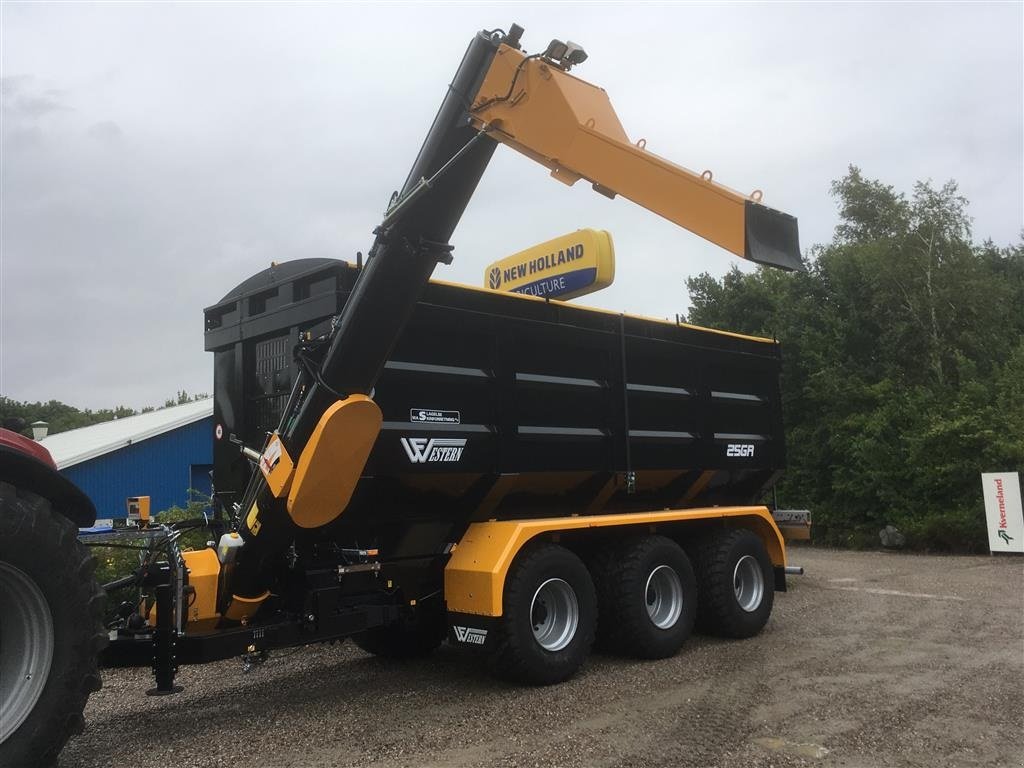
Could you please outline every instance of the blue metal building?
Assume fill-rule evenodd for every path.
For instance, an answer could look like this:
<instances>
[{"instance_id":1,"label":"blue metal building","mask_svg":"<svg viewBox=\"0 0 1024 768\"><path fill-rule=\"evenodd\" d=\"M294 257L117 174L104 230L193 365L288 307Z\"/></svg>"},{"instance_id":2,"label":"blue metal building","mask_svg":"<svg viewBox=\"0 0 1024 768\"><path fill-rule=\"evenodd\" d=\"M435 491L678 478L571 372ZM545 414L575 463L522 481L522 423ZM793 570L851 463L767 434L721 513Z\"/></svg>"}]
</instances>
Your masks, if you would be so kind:
<instances>
[{"instance_id":1,"label":"blue metal building","mask_svg":"<svg viewBox=\"0 0 1024 768\"><path fill-rule=\"evenodd\" d=\"M154 513L176 506L183 506L192 498L208 497L211 491L210 471L212 467L213 414L212 398L57 434L42 439L41 444L49 450L62 474L72 481L93 500L99 519L126 517L126 498L133 496L150 496L150 510Z\"/></svg>"}]
</instances>

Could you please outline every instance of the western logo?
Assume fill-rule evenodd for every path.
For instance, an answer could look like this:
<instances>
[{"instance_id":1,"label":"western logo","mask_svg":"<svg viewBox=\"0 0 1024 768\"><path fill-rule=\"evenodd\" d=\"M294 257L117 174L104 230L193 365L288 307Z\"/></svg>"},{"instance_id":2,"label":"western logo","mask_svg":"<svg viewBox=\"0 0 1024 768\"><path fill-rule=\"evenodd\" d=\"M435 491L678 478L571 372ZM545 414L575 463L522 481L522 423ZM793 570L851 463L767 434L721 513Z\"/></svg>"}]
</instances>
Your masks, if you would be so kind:
<instances>
[{"instance_id":1,"label":"western logo","mask_svg":"<svg viewBox=\"0 0 1024 768\"><path fill-rule=\"evenodd\" d=\"M411 463L450 462L459 462L467 440L454 438L418 438L402 437L401 443Z\"/></svg>"},{"instance_id":2,"label":"western logo","mask_svg":"<svg viewBox=\"0 0 1024 768\"><path fill-rule=\"evenodd\" d=\"M484 645L486 640L487 630L469 627L453 626L456 638L459 642L478 645Z\"/></svg>"},{"instance_id":3,"label":"western logo","mask_svg":"<svg viewBox=\"0 0 1024 768\"><path fill-rule=\"evenodd\" d=\"M489 287L493 290L500 288L502 281L501 269L496 266L489 271Z\"/></svg>"}]
</instances>

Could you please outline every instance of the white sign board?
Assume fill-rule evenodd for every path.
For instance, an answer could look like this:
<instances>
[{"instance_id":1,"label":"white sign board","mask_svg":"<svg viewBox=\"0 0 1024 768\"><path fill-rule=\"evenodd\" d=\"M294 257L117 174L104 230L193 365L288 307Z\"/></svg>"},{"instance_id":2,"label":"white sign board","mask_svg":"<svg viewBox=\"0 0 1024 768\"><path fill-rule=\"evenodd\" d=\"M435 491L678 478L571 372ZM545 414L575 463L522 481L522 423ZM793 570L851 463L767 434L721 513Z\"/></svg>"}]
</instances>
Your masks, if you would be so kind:
<instances>
[{"instance_id":1,"label":"white sign board","mask_svg":"<svg viewBox=\"0 0 1024 768\"><path fill-rule=\"evenodd\" d=\"M983 473L982 478L990 551L995 552L1013 552L1024 553L1024 513L1022 506L1019 473Z\"/></svg>"}]
</instances>

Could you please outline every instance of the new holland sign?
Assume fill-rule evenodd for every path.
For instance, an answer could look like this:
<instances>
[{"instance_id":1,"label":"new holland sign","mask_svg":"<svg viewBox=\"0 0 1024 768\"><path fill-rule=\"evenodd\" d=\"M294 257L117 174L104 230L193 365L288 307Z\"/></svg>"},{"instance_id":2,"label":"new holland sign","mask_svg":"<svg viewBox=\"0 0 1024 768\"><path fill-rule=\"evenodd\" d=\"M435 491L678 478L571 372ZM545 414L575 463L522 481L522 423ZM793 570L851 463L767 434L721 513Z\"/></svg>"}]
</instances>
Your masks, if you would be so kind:
<instances>
[{"instance_id":1,"label":"new holland sign","mask_svg":"<svg viewBox=\"0 0 1024 768\"><path fill-rule=\"evenodd\" d=\"M610 234L605 230L583 229L537 245L489 265L484 271L484 284L490 290L521 293L541 297L567 299L590 293L610 285L614 278L614 250Z\"/></svg>"},{"instance_id":2,"label":"new holland sign","mask_svg":"<svg viewBox=\"0 0 1024 768\"><path fill-rule=\"evenodd\" d=\"M983 473L982 478L990 551L995 552L1024 552L1024 517L1018 473Z\"/></svg>"}]
</instances>

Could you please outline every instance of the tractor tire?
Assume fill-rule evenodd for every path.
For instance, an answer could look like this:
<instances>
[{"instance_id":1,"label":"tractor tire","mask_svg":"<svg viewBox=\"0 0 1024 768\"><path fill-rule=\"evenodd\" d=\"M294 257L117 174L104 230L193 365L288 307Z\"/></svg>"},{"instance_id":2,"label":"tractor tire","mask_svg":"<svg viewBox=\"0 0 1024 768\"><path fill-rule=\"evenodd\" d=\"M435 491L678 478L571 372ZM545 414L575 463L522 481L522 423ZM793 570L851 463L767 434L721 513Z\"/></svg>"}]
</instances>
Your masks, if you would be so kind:
<instances>
[{"instance_id":1,"label":"tractor tire","mask_svg":"<svg viewBox=\"0 0 1024 768\"><path fill-rule=\"evenodd\" d=\"M604 548L591 563L591 571L597 588L598 614L597 647L604 651L644 659L660 659L675 655L692 633L697 611L697 584L689 558L676 542L663 536L645 535L627 539L620 544Z\"/></svg>"},{"instance_id":2,"label":"tractor tire","mask_svg":"<svg viewBox=\"0 0 1024 768\"><path fill-rule=\"evenodd\" d=\"M353 642L361 649L375 656L394 660L423 658L435 651L443 642L446 636L447 628L444 612L433 605L418 606L410 616L398 623L375 627L353 635Z\"/></svg>"},{"instance_id":3,"label":"tractor tire","mask_svg":"<svg viewBox=\"0 0 1024 768\"><path fill-rule=\"evenodd\" d=\"M504 586L503 611L496 630L496 640L490 659L491 670L497 675L515 682L533 685L548 685L564 681L577 672L587 658L594 641L597 615L597 604L594 586L586 566L574 553L558 545L545 543L530 546L518 555L509 572Z\"/></svg>"},{"instance_id":4,"label":"tractor tire","mask_svg":"<svg viewBox=\"0 0 1024 768\"><path fill-rule=\"evenodd\" d=\"M774 581L772 564L760 538L750 530L739 529L708 536L695 547L698 590L698 604L697 627L701 632L731 638L749 638L759 633L766 624L772 611L774 596Z\"/></svg>"},{"instance_id":5,"label":"tractor tire","mask_svg":"<svg viewBox=\"0 0 1024 768\"><path fill-rule=\"evenodd\" d=\"M102 682L97 669L98 655L108 640L103 621L105 594L95 581L93 556L77 539L77 528L41 497L0 481L0 647L0 766L16 768L52 765L69 737L84 729L83 709L90 694L100 688Z\"/></svg>"}]
</instances>

